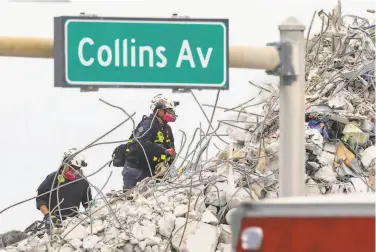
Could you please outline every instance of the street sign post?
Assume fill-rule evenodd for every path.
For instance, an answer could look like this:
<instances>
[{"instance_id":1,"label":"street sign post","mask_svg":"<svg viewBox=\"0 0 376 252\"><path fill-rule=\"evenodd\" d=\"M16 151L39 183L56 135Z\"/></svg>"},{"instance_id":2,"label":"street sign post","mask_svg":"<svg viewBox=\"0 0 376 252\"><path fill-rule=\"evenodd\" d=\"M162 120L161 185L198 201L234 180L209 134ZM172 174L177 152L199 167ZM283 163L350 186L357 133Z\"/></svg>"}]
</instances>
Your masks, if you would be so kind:
<instances>
[{"instance_id":1,"label":"street sign post","mask_svg":"<svg viewBox=\"0 0 376 252\"><path fill-rule=\"evenodd\" d=\"M228 35L229 27L227 19L160 19L138 18L86 17L79 16L73 17L64 16L55 18L54 45L55 87L97 87L101 88L116 87L169 88L198 89L229 89L229 50Z\"/></svg>"}]
</instances>

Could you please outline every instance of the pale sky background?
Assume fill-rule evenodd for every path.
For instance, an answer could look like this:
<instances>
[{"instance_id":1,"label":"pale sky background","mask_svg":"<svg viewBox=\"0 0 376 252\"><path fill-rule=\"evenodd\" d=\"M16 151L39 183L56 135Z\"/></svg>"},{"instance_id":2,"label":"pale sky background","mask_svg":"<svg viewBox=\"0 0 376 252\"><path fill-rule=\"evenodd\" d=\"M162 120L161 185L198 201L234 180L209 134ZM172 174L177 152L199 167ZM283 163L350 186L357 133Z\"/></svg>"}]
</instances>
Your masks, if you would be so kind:
<instances>
[{"instance_id":1,"label":"pale sky background","mask_svg":"<svg viewBox=\"0 0 376 252\"><path fill-rule=\"evenodd\" d=\"M119 123L124 117L121 112L99 102L99 98L123 107L130 113L136 112L136 124L143 114L149 114L149 100L162 90L143 89L111 89L88 93L82 93L77 89L53 88L53 59L0 58L0 113L1 117L0 128L0 179L0 210L11 204L36 195L36 188L48 174L57 169L65 149L73 147L81 148ZM224 1L220 0L190 0L86 1L74 1L70 3L9 3L5 0L0 0L0 36L53 37L53 17L61 15L77 15L82 12L104 16L143 17L169 17L174 13L191 16L193 18L230 18L230 45L260 45L279 40L278 25L290 15L297 17L308 27L314 10L331 10L337 2L336 0L265 0L261 1L249 0ZM234 106L251 98L257 91L246 81L250 80L260 84L267 82L278 82L278 78L265 75L264 71L230 69L230 90L221 92L218 106ZM184 130L188 135L188 141L202 121L205 130L208 125L199 108L189 93L173 95L182 103L177 109L179 118L172 126L176 141L176 146L180 146L181 133L177 130ZM0 233L13 229L21 230L42 216L35 206L35 199L15 207L0 215ZM85 170L86 174L92 173L110 159L111 154L116 145L104 145L85 152L89 165ZM121 168L107 167L102 172L90 178L91 182L101 188L112 170L113 174L104 191L112 189L120 189L122 185ZM365 9L375 8L374 0L343 0L343 13L372 17ZM133 126L128 123L104 139L106 141L126 139L129 135ZM194 91L201 103L214 103L216 91ZM216 119L227 117L229 113L218 110ZM206 112L211 116L211 109L205 108ZM215 155L216 151L213 146L210 153ZM163 90L169 95L171 90ZM318 21L313 27L318 28ZM226 132L224 127L220 132Z\"/></svg>"}]
</instances>

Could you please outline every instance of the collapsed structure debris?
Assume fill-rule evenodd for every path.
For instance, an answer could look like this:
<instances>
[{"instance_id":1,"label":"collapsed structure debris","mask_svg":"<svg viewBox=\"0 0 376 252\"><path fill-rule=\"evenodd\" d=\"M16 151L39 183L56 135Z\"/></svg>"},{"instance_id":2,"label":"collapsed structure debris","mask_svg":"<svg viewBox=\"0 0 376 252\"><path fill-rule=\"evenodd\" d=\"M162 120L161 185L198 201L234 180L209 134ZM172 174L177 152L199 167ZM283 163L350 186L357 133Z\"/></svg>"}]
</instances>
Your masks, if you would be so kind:
<instances>
[{"instance_id":1,"label":"collapsed structure debris","mask_svg":"<svg viewBox=\"0 0 376 252\"><path fill-rule=\"evenodd\" d=\"M269 95L256 103L250 104L252 99L234 108L225 110L238 113L237 120L229 125L228 132L231 141L225 151L219 151L218 155L207 161L202 161L203 154L217 130L211 126L213 132L207 134L201 129L195 130L203 132L204 137L200 139L201 148L197 146L189 153L193 140L189 146L181 169L173 167L160 178L147 178L127 192L113 191L100 199L94 200L86 213L80 213L77 217L65 219L62 230L55 229L52 235L30 228L25 232L28 236L6 243L1 252L36 251L59 251L63 252L80 251L90 251L113 252L117 251L142 252L178 251L187 252L231 252L231 214L243 199L258 201L267 198L278 197L278 153L279 147L278 96L278 87L272 85L267 88L250 83L260 88L260 93ZM374 25L364 18L341 14L341 9L339 5L332 13L319 12L318 16L322 23L322 28L320 33L307 40L306 63L306 195L363 192L375 192L376 153L375 138L375 66ZM247 110L262 103L263 114L258 114ZM94 188L101 195L99 188ZM221 108L215 104L214 108Z\"/></svg>"}]
</instances>

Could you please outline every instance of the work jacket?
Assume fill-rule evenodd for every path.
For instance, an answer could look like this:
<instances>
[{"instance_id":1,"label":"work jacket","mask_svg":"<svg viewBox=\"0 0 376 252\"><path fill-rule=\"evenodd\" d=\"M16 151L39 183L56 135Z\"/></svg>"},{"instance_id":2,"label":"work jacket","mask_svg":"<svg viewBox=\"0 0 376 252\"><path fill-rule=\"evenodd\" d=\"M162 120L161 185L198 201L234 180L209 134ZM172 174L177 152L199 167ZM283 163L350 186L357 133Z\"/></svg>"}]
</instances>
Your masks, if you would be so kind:
<instances>
[{"instance_id":1,"label":"work jacket","mask_svg":"<svg viewBox=\"0 0 376 252\"><path fill-rule=\"evenodd\" d=\"M76 174L76 178L74 182L67 185L66 184L72 181L65 179L62 175L62 168L58 172L54 172L48 175L45 179L39 186L37 190L38 196L36 199L36 206L39 211L42 205L46 205L50 212L56 216L59 216L58 202L60 202L61 218L69 217L74 216L77 214L81 202L85 209L87 208L89 203L92 199L91 189L90 191L89 183L84 179L78 180L84 175ZM58 188L58 189L44 195L41 194L51 191L53 181L55 177L56 176L53 188Z\"/></svg>"},{"instance_id":2,"label":"work jacket","mask_svg":"<svg viewBox=\"0 0 376 252\"><path fill-rule=\"evenodd\" d=\"M147 160L149 161L153 174L155 167L158 163L165 161L167 157L165 154L165 150L170 148L175 149L174 143L174 139L171 128L166 122L161 122L152 114L148 116L143 116L142 121L138 125L135 130L135 135L131 134L126 151L127 155L126 160L130 164L146 171L149 171ZM172 159L167 160L171 165ZM137 137L137 140L134 139L134 136ZM145 157L145 152L147 157ZM142 146L141 148L140 143Z\"/></svg>"}]
</instances>

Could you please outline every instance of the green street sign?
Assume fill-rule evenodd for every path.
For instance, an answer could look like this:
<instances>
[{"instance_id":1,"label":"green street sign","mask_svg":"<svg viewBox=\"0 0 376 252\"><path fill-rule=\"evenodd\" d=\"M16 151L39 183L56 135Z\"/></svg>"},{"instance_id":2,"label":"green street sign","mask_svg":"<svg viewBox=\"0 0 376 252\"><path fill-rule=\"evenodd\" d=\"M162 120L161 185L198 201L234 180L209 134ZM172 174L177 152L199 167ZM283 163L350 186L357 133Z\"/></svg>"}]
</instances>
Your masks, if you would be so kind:
<instances>
[{"instance_id":1,"label":"green street sign","mask_svg":"<svg viewBox=\"0 0 376 252\"><path fill-rule=\"evenodd\" d=\"M75 17L63 16L54 18L54 41L55 87L95 87L104 88L111 87L174 88L197 89L229 89L229 53L228 34L229 28L228 19L171 19L90 17L79 16Z\"/></svg>"}]
</instances>

